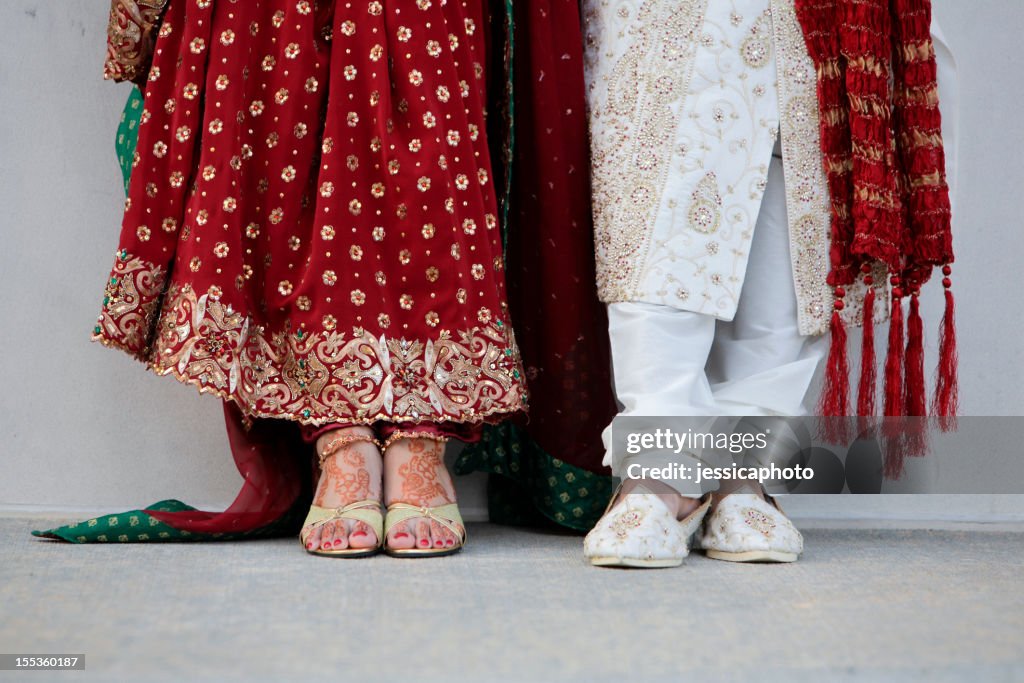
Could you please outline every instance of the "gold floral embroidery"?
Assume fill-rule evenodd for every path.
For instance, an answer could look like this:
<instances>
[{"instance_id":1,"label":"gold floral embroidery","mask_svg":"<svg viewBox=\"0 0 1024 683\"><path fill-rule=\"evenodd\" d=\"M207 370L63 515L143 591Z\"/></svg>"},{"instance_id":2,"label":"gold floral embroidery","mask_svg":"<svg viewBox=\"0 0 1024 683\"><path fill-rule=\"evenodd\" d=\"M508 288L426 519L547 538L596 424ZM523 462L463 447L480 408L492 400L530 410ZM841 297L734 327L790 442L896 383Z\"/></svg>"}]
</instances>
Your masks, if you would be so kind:
<instances>
[{"instance_id":1,"label":"gold floral embroidery","mask_svg":"<svg viewBox=\"0 0 1024 683\"><path fill-rule=\"evenodd\" d=\"M122 250L117 253L114 266L105 288L102 312L93 331L94 338L103 337L114 340L126 350L138 356L144 353L149 347L154 322L164 287L166 275L165 269L148 264L137 258L130 257L127 251Z\"/></svg>"},{"instance_id":2,"label":"gold floral embroidery","mask_svg":"<svg viewBox=\"0 0 1024 683\"><path fill-rule=\"evenodd\" d=\"M768 64L771 58L771 18L770 11L766 11L755 22L750 31L750 35L746 37L741 45L740 52L746 64L752 68L762 68Z\"/></svg>"},{"instance_id":3,"label":"gold floral embroidery","mask_svg":"<svg viewBox=\"0 0 1024 683\"><path fill-rule=\"evenodd\" d=\"M159 18L168 0L112 0L108 26L108 48L104 68L104 78L119 81L129 80L136 81L146 78L159 24Z\"/></svg>"},{"instance_id":4,"label":"gold floral embroidery","mask_svg":"<svg viewBox=\"0 0 1024 683\"><path fill-rule=\"evenodd\" d=\"M283 330L272 332L206 293L200 295L189 285L171 284L164 295L164 270L120 251L93 340L126 350L160 374L170 374L200 390L233 400L250 416L289 418L311 425L334 421L369 422L380 420L477 422L497 413L511 413L526 407L519 352L511 328L500 319L462 331L440 330L436 339L407 339L374 335L357 326L350 334L333 330ZM163 297L159 321L154 318Z\"/></svg>"},{"instance_id":5,"label":"gold floral embroidery","mask_svg":"<svg viewBox=\"0 0 1024 683\"><path fill-rule=\"evenodd\" d=\"M629 5L614 6L591 0L585 6L585 57L591 125L593 197L598 292L604 302L632 300L651 238L651 229L667 177L673 139L683 109L678 105L687 90L707 0L681 0L677 2L641 2L631 17ZM623 46L616 56L605 53L613 42Z\"/></svg>"},{"instance_id":6,"label":"gold floral embroidery","mask_svg":"<svg viewBox=\"0 0 1024 683\"><path fill-rule=\"evenodd\" d=\"M592 131L595 229L599 294L604 301L634 300L646 289L643 283L649 251L659 238L652 232L672 156L672 137L685 114L683 100L689 97L690 72L709 8L705 2L663 3L644 2L608 4L590 0L585 13L586 22L588 94ZM769 67L774 59L778 70L778 93L759 85L753 95L779 100L792 260L798 305L799 329L802 334L821 334L827 330L833 294L827 284L830 212L819 141L819 119L815 74L791 0L764 0L767 10L758 14L746 37L735 46L744 63L751 68ZM711 205L696 198L712 196L699 188L692 204L680 201L688 227L697 230L714 225ZM860 324L865 287L861 281L848 288L843 318L850 325ZM883 321L888 315L885 274L876 273L875 321ZM678 290L678 302L691 301L690 288L670 277L659 295ZM709 274L709 281L734 282L736 274ZM742 24L742 17L735 14L729 18L734 26ZM701 303L686 303L696 311ZM723 219L731 213L722 208Z\"/></svg>"},{"instance_id":7,"label":"gold floral embroidery","mask_svg":"<svg viewBox=\"0 0 1024 683\"><path fill-rule=\"evenodd\" d=\"M626 538L632 529L639 527L642 523L645 516L643 512L633 509L629 509L619 514L612 522L610 526L615 535L621 539Z\"/></svg>"},{"instance_id":8,"label":"gold floral embroidery","mask_svg":"<svg viewBox=\"0 0 1024 683\"><path fill-rule=\"evenodd\" d=\"M770 537L772 532L776 525L773 519L768 515L760 511L753 508L744 508L743 513L743 522L766 537Z\"/></svg>"}]
</instances>

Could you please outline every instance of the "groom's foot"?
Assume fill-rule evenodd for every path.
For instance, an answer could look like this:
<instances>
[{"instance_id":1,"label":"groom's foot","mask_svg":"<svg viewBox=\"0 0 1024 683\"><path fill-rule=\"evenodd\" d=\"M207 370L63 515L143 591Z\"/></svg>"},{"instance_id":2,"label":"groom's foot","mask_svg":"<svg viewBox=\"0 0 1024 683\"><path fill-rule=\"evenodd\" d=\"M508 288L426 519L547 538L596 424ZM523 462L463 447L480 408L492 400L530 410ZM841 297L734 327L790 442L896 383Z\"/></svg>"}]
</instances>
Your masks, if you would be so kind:
<instances>
[{"instance_id":1,"label":"groom's foot","mask_svg":"<svg viewBox=\"0 0 1024 683\"><path fill-rule=\"evenodd\" d=\"M653 493L666 505L672 515L681 520L688 516L701 505L701 499L682 496L673 488L657 480L649 480L627 479L623 483L618 500L612 508L614 510L624 503L627 495L634 491L638 486L644 489L643 493Z\"/></svg>"},{"instance_id":2,"label":"groom's foot","mask_svg":"<svg viewBox=\"0 0 1024 683\"><path fill-rule=\"evenodd\" d=\"M725 498L735 493L754 495L762 500L766 500L764 489L760 484L755 485L743 480L720 480L718 489L712 493L709 514L715 511Z\"/></svg>"},{"instance_id":3,"label":"groom's foot","mask_svg":"<svg viewBox=\"0 0 1024 683\"><path fill-rule=\"evenodd\" d=\"M698 539L708 558L736 562L777 562L786 563L796 561L803 550L803 537L774 500L767 497L762 486L734 480L724 481L712 497L712 504Z\"/></svg>"}]
</instances>

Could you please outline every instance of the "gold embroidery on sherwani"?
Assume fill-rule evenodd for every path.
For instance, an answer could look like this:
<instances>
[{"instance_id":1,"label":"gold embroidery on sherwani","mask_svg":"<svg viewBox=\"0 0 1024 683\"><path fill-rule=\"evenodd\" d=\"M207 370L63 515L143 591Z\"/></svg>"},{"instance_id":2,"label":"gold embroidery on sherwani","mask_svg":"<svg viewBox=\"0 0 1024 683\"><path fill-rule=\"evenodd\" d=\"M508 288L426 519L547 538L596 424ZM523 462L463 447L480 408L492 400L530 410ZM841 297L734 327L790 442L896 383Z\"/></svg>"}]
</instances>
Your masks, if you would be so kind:
<instances>
[{"instance_id":1,"label":"gold embroidery on sherwani","mask_svg":"<svg viewBox=\"0 0 1024 683\"><path fill-rule=\"evenodd\" d=\"M710 235L717 231L721 223L721 213L722 199L719 193L718 185L714 172L709 172L697 185L693 195L688 217L688 223L690 228L698 232Z\"/></svg>"},{"instance_id":2,"label":"gold embroidery on sherwani","mask_svg":"<svg viewBox=\"0 0 1024 683\"><path fill-rule=\"evenodd\" d=\"M616 3L588 0L585 5L589 105L592 133L595 231L598 289L602 301L648 301L730 318L737 302L758 206L745 204L745 195L762 196L768 166L760 161L764 138L730 141L730 154L746 151L745 143L756 143L759 152L747 160L757 172L741 179L734 173L719 173L715 134L688 132L697 125L696 116L748 115L723 108L720 113L695 101L711 83L743 91L765 105L751 114L760 129L781 127L792 264L801 334L819 334L826 331L832 296L826 283L829 244L829 202L819 142L819 121L815 72L790 0L767 0L711 6L706 1L673 3L646 0L623 0ZM727 73L704 73L702 49L733 53L747 72L732 81ZM843 317L850 324L860 324L865 287L860 279L848 289ZM716 222L708 175L717 174L720 220ZM886 318L888 297L883 292L875 298L875 321ZM778 102L776 116L768 115L767 98ZM876 289L886 289L886 278L875 272ZM669 229L659 223L666 220L679 223ZM769 70L778 74L765 82Z\"/></svg>"},{"instance_id":3,"label":"gold embroidery on sherwani","mask_svg":"<svg viewBox=\"0 0 1024 683\"><path fill-rule=\"evenodd\" d=\"M829 245L830 221L829 198L820 145L820 112L816 93L817 83L814 64L807 51L803 34L795 13L793 0L771 0L779 78L780 124L792 267L798 306L799 331L803 336L827 332L834 294L825 281L829 268ZM858 325L861 321L866 287L860 275L857 283L847 288L844 311L840 312L847 324ZM876 322L885 320L888 312L888 298L884 292L888 285L884 270L873 273L877 291L874 315Z\"/></svg>"},{"instance_id":4,"label":"gold embroidery on sherwani","mask_svg":"<svg viewBox=\"0 0 1024 683\"><path fill-rule=\"evenodd\" d=\"M662 205L651 229L651 241L640 268L636 299L731 319L738 304L760 205L765 190L771 152L779 117L775 85L777 80L768 0L723 1L708 5L694 62L694 71L681 101L682 115L674 140L668 181L662 191ZM718 217L708 226L702 226L701 219Z\"/></svg>"},{"instance_id":5,"label":"gold embroidery on sherwani","mask_svg":"<svg viewBox=\"0 0 1024 683\"><path fill-rule=\"evenodd\" d=\"M707 0L649 1L612 7L593 0L585 5L585 59L589 73L588 94L593 142L592 175L598 289L603 301L631 300L635 289L668 172L672 144L682 111L676 106L687 90ZM607 75L594 81L598 63L615 56L602 54L614 40L625 44L616 63L600 70Z\"/></svg>"}]
</instances>

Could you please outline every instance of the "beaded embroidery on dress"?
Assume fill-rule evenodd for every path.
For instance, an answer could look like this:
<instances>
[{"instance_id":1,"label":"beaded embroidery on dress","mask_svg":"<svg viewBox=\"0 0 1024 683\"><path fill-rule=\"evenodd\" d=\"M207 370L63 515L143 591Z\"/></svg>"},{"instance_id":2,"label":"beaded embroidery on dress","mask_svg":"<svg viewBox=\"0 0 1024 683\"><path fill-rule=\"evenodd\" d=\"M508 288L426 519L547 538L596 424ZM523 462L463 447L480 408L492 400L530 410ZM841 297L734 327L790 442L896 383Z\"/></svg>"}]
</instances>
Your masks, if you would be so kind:
<instances>
[{"instance_id":1,"label":"beaded embroidery on dress","mask_svg":"<svg viewBox=\"0 0 1024 683\"><path fill-rule=\"evenodd\" d=\"M289 418L303 423L397 421L480 422L524 408L524 378L505 302L504 266L486 134L483 14L479 2L433 0L335 3L330 31L318 25L319 13L310 0L168 0L149 73L122 232L93 339L129 352L156 370L235 402L249 416Z\"/></svg>"}]
</instances>

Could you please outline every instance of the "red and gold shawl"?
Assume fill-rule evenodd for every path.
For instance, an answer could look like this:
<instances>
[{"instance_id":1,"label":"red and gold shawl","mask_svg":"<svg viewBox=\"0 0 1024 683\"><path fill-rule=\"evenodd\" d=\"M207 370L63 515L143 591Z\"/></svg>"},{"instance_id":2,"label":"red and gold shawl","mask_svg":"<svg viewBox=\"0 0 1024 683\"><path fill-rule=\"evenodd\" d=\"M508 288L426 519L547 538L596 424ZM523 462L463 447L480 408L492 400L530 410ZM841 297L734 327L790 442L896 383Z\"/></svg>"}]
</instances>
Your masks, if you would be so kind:
<instances>
[{"instance_id":1,"label":"red and gold shawl","mask_svg":"<svg viewBox=\"0 0 1024 683\"><path fill-rule=\"evenodd\" d=\"M108 26L107 56L104 65L104 79L119 81L131 81L141 86L147 79L153 51L160 24L160 17L166 6L168 0L112 0Z\"/></svg>"},{"instance_id":2,"label":"red and gold shawl","mask_svg":"<svg viewBox=\"0 0 1024 683\"><path fill-rule=\"evenodd\" d=\"M937 91L935 55L930 32L931 0L795 0L796 12L817 71L823 158L831 196L832 221L829 282L835 294L831 323L832 341L820 409L823 416L850 416L846 333L839 312L844 306L845 289L863 272L869 285L873 263L883 263L892 284L892 315L885 368L885 416L927 416L923 363L923 334L918 301L920 289L936 266L943 269L946 306L941 335L939 364L931 412L944 430L952 427L957 409L956 348L950 275L953 258L950 211ZM872 320L873 292L871 288L864 306L864 344L856 414L867 417L875 413L875 364ZM909 314L904 321L902 298L910 297Z\"/></svg>"}]
</instances>

